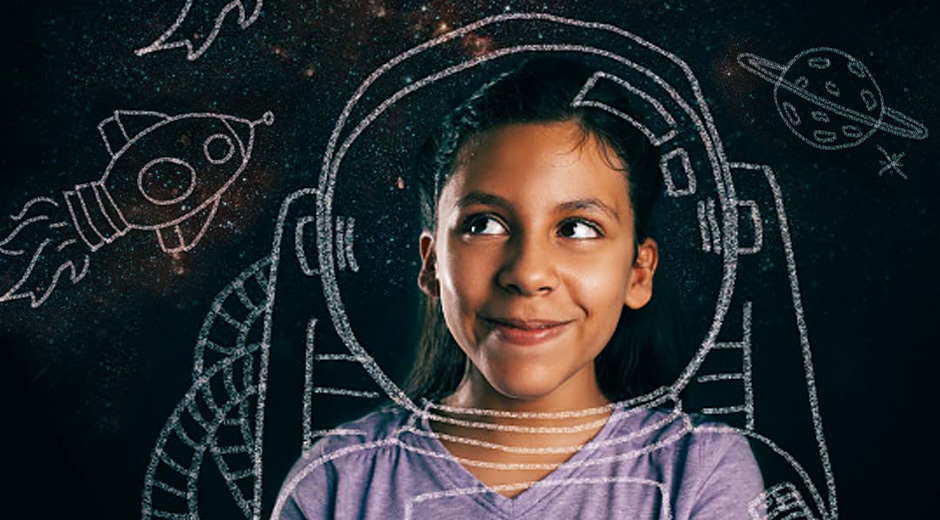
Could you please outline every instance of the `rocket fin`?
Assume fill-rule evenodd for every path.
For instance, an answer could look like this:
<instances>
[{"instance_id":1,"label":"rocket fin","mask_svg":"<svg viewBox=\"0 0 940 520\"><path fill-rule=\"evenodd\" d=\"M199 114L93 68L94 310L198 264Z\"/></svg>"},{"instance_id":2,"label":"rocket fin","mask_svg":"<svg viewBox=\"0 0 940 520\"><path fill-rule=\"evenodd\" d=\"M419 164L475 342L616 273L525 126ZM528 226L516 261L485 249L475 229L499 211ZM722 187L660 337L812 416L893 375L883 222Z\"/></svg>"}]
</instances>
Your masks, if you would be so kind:
<instances>
[{"instance_id":1,"label":"rocket fin","mask_svg":"<svg viewBox=\"0 0 940 520\"><path fill-rule=\"evenodd\" d=\"M210 223L213 219L219 205L220 198L216 198L212 203L177 225L182 245L184 251L188 251L197 245L206 232Z\"/></svg>"},{"instance_id":2,"label":"rocket fin","mask_svg":"<svg viewBox=\"0 0 940 520\"><path fill-rule=\"evenodd\" d=\"M178 225L172 225L159 228L155 232L160 249L167 253L175 253L183 250L181 236Z\"/></svg>"},{"instance_id":3,"label":"rocket fin","mask_svg":"<svg viewBox=\"0 0 940 520\"><path fill-rule=\"evenodd\" d=\"M206 232L217 210L220 200L216 198L212 203L179 223L161 227L156 230L157 241L164 252L171 253L190 250L196 246Z\"/></svg>"},{"instance_id":4,"label":"rocket fin","mask_svg":"<svg viewBox=\"0 0 940 520\"><path fill-rule=\"evenodd\" d=\"M162 113L150 111L139 111L117 110L115 113L115 120L123 132L123 134L128 141L133 139L144 131L158 124L171 119L168 115Z\"/></svg>"},{"instance_id":5,"label":"rocket fin","mask_svg":"<svg viewBox=\"0 0 940 520\"><path fill-rule=\"evenodd\" d=\"M161 113L149 111L132 111L116 110L113 115L101 121L97 127L109 154L113 157L131 140L145 130L160 122L169 120L170 116Z\"/></svg>"}]
</instances>

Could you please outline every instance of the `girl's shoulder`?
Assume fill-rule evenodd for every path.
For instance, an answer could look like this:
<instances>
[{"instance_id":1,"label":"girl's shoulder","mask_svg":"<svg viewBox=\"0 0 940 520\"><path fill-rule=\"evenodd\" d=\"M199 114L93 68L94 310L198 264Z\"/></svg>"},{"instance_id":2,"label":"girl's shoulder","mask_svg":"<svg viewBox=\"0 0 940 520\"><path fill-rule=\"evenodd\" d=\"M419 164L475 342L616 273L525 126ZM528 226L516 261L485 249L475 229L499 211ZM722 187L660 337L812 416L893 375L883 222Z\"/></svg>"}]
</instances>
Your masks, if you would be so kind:
<instances>
[{"instance_id":1,"label":"girl's shoulder","mask_svg":"<svg viewBox=\"0 0 940 520\"><path fill-rule=\"evenodd\" d=\"M333 478L339 466L362 467L363 458L374 457L376 453L388 448L395 448L399 432L410 425L410 421L414 421L414 414L400 406L389 404L381 407L357 419L343 423L331 429L319 433L319 437L309 448L304 451L294 465L285 481L284 488L293 490L297 485L316 483L317 486Z\"/></svg>"},{"instance_id":2,"label":"girl's shoulder","mask_svg":"<svg viewBox=\"0 0 940 520\"><path fill-rule=\"evenodd\" d=\"M323 433L323 439L354 436L358 437L357 441L362 442L363 440L376 441L389 437L397 430L414 420L414 414L401 406L393 403L383 405L357 419L343 423Z\"/></svg>"},{"instance_id":3,"label":"girl's shoulder","mask_svg":"<svg viewBox=\"0 0 940 520\"><path fill-rule=\"evenodd\" d=\"M416 420L414 414L401 406L394 404L386 404L354 420L345 422L331 429L320 432L320 437L305 454L306 459L312 455L327 456L340 450L352 451L353 447L370 447L384 445L395 439L401 430L408 427Z\"/></svg>"},{"instance_id":4,"label":"girl's shoulder","mask_svg":"<svg viewBox=\"0 0 940 520\"><path fill-rule=\"evenodd\" d=\"M732 452L747 457L750 453L746 430L734 427L707 415L682 411L679 406L671 406L641 407L624 407L617 409L609 420L614 423L609 433L609 437L616 440L618 451L642 450L647 453L659 453L672 457L683 458L692 456L699 460Z\"/></svg>"}]
</instances>

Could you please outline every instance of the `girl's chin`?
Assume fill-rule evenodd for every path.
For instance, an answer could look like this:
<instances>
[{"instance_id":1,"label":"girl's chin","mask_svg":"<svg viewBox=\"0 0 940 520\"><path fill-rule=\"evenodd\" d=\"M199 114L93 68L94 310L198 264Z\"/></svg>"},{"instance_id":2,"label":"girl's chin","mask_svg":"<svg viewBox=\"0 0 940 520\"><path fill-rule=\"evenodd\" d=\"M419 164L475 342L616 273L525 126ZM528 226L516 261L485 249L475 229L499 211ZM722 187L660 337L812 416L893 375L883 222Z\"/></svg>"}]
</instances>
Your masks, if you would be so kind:
<instances>
[{"instance_id":1,"label":"girl's chin","mask_svg":"<svg viewBox=\"0 0 940 520\"><path fill-rule=\"evenodd\" d=\"M492 390L498 393L501 398L530 402L544 399L550 396L554 391L558 389L560 382L548 377L528 378L510 373L502 377L494 378L489 381Z\"/></svg>"}]
</instances>

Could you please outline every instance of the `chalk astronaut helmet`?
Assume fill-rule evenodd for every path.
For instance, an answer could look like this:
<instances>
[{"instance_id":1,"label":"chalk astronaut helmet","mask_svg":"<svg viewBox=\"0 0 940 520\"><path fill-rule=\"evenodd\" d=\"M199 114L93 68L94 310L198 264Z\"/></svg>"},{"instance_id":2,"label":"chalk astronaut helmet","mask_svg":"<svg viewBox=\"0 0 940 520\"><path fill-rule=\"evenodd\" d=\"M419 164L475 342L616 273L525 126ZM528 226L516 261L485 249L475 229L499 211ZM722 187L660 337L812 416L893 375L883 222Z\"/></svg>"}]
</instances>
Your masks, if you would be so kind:
<instances>
[{"instance_id":1,"label":"chalk astronaut helmet","mask_svg":"<svg viewBox=\"0 0 940 520\"><path fill-rule=\"evenodd\" d=\"M325 306L307 351L320 353L307 360L304 447L327 428L370 409L352 401L387 397L405 409L424 414L423 405L412 401L400 388L409 360L395 347L416 345L418 290L414 281L420 267L417 238L420 233L413 168L426 134L427 107L452 107L488 80L530 58L557 54L583 61L596 70L572 102L627 118L658 150L665 192L653 213L650 232L658 241L662 259L656 278L667 280L684 308L684 329L696 348L675 383L631 400L630 406L651 406L670 401L675 410L690 408L678 395L693 384L702 400L691 408L729 423L729 432L748 436L761 464L767 490L750 504L752 515L795 513L827 519L837 517L835 486L817 403L811 355L782 195L769 167L728 160L704 96L689 66L676 56L618 27L537 13L492 16L443 35L397 56L367 77L343 109L328 143L317 184L290 212L316 227L315 232L292 226L302 272L317 276ZM788 411L787 421L774 420L755 430L754 364L768 373L784 373L797 384L762 393L759 408ZM766 309L768 300L782 300L795 311L795 320L761 322L761 340L786 343L785 347L752 351L752 311ZM633 113L630 117L592 98L592 88L601 82L613 82L629 101Z\"/></svg>"},{"instance_id":2,"label":"chalk astronaut helmet","mask_svg":"<svg viewBox=\"0 0 940 520\"><path fill-rule=\"evenodd\" d=\"M395 58L369 76L347 104L332 134L317 185L316 244L306 243L308 260L318 255L320 276L333 324L348 353L356 355L383 392L403 407L418 408L398 386L406 370L400 358L379 345L415 345L418 330L402 325L415 323L418 294L413 280L419 268L416 236L420 234L414 164L428 130L422 126L428 107L453 107L487 80L529 58L554 54L585 61L596 70L572 102L627 118L658 149L667 197L661 198L651 224L665 259L656 276L665 276L696 312L689 313L688 334L706 345L714 344L733 291L739 245L736 202L728 164L698 85L689 68L678 58L616 27L542 15L519 14L489 18L444 35ZM628 99L636 119L592 98L592 88L602 82L614 82ZM383 313L357 311L393 297L397 305ZM704 204L707 215L707 250L703 250L699 208Z\"/></svg>"}]
</instances>

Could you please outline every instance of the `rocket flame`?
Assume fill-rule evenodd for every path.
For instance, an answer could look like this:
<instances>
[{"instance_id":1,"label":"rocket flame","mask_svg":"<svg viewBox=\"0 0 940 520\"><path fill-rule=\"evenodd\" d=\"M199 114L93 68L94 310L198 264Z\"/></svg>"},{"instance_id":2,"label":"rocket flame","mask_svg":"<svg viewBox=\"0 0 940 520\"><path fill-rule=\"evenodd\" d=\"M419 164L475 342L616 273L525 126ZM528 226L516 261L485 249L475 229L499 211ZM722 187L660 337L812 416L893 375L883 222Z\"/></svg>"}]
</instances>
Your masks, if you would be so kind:
<instances>
[{"instance_id":1,"label":"rocket flame","mask_svg":"<svg viewBox=\"0 0 940 520\"><path fill-rule=\"evenodd\" d=\"M38 307L49 298L64 272L69 271L69 279L74 285L87 275L90 261L87 248L79 241L68 215L55 200L45 197L37 197L26 203L18 214L10 216L14 228L0 242L0 302L29 298L32 309Z\"/></svg>"}]
</instances>

